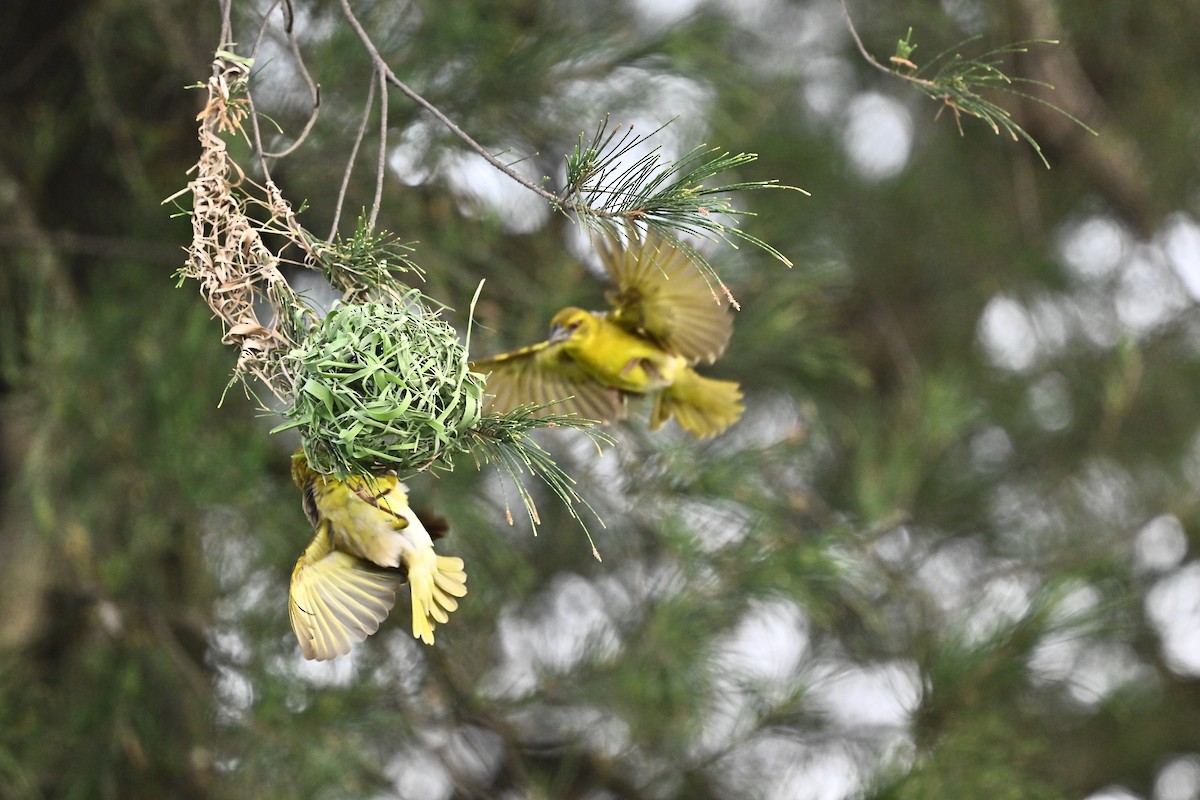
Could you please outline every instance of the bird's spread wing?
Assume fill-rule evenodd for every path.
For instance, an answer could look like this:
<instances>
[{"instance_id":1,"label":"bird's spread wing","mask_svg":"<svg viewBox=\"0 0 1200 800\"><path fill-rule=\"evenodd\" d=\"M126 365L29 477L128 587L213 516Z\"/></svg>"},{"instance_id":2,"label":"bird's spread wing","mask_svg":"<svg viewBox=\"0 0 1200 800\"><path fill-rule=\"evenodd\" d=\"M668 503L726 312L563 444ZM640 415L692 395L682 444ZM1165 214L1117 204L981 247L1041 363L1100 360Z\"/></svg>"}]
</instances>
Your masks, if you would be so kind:
<instances>
[{"instance_id":1,"label":"bird's spread wing","mask_svg":"<svg viewBox=\"0 0 1200 800\"><path fill-rule=\"evenodd\" d=\"M348 652L353 645L377 631L395 603L396 593L404 578L400 571L380 569L350 554L331 549L327 520L321 524L314 539L298 560L291 578L289 612L292 626L306 659L327 660Z\"/></svg>"},{"instance_id":2,"label":"bird's spread wing","mask_svg":"<svg viewBox=\"0 0 1200 800\"><path fill-rule=\"evenodd\" d=\"M633 236L626 245L611 236L599 236L598 251L610 278L617 288L608 298L615 308L609 318L628 331L651 339L668 352L682 356L692 362L712 362L723 352L731 335L732 320L726 299L718 294L684 252L657 233L650 231L642 241Z\"/></svg>"},{"instance_id":3,"label":"bird's spread wing","mask_svg":"<svg viewBox=\"0 0 1200 800\"><path fill-rule=\"evenodd\" d=\"M485 394L491 397L487 409L503 413L525 404L555 403L537 415L575 413L584 418L608 421L619 419L624 413L624 400L619 394L593 379L558 346L543 342L535 345L472 363L471 369L487 376Z\"/></svg>"}]
</instances>

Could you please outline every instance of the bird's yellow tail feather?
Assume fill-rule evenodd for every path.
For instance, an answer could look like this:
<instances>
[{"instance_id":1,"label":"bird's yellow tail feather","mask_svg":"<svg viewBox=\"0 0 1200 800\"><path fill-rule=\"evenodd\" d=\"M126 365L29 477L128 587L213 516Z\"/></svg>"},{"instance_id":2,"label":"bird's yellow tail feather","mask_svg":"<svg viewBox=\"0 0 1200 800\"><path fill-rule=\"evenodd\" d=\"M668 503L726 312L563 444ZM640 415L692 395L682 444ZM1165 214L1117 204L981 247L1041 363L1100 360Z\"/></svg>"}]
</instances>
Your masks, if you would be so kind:
<instances>
[{"instance_id":1,"label":"bird's yellow tail feather","mask_svg":"<svg viewBox=\"0 0 1200 800\"><path fill-rule=\"evenodd\" d=\"M467 594L464 564L461 558L435 555L431 545L414 555L407 568L412 600L413 635L427 644L434 644L434 623L443 624L449 621L448 614L458 609L457 599Z\"/></svg>"},{"instance_id":2,"label":"bird's yellow tail feather","mask_svg":"<svg viewBox=\"0 0 1200 800\"><path fill-rule=\"evenodd\" d=\"M740 388L737 382L705 378L689 367L681 371L672 384L657 395L650 423L650 430L656 430L673 416L680 426L698 438L707 438L719 434L739 419L744 410Z\"/></svg>"}]
</instances>

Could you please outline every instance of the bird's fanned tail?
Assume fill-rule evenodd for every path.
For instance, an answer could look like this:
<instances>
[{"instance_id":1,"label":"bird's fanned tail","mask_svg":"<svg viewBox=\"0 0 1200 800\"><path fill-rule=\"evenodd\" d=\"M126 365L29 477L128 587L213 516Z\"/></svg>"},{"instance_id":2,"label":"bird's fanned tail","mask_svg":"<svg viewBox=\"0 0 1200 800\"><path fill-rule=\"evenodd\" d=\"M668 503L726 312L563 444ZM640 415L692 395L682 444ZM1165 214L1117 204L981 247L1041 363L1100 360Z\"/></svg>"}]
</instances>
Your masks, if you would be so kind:
<instances>
[{"instance_id":1,"label":"bird's fanned tail","mask_svg":"<svg viewBox=\"0 0 1200 800\"><path fill-rule=\"evenodd\" d=\"M673 383L657 395L652 413L649 427L652 431L660 428L672 416L682 428L698 438L708 438L721 433L740 418L744 410L742 399L743 395L737 382L703 377L689 367L680 371Z\"/></svg>"},{"instance_id":2,"label":"bird's fanned tail","mask_svg":"<svg viewBox=\"0 0 1200 800\"><path fill-rule=\"evenodd\" d=\"M412 602L412 625L414 637L419 638L427 644L434 644L434 625L448 622L448 614L458 609L458 599L467 593L463 559L457 557L436 555L431 544L413 553L407 566Z\"/></svg>"}]
</instances>

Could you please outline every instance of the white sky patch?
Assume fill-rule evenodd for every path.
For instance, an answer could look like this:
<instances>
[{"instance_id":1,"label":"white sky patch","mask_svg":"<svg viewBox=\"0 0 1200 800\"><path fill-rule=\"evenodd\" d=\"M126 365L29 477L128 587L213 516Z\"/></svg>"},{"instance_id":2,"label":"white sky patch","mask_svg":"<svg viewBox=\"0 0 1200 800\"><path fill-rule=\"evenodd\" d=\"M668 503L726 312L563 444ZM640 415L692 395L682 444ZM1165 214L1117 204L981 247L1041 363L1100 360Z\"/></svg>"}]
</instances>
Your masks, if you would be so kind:
<instances>
[{"instance_id":1,"label":"white sky patch","mask_svg":"<svg viewBox=\"0 0 1200 800\"><path fill-rule=\"evenodd\" d=\"M422 800L444 800L452 795L454 790L453 781L435 753L425 748L410 747L398 752L384 767L384 772L393 782L393 787L401 798L422 798Z\"/></svg>"},{"instance_id":2,"label":"white sky patch","mask_svg":"<svg viewBox=\"0 0 1200 800\"><path fill-rule=\"evenodd\" d=\"M806 4L784 3L773 0L726 0L721 6L728 16L743 27L753 43L739 54L759 74L770 77L779 76L798 79L802 98L811 111L805 118L839 124L856 90L855 72L845 50L848 33L837 4ZM791 105L786 99L782 99L781 106Z\"/></svg>"},{"instance_id":3,"label":"white sky patch","mask_svg":"<svg viewBox=\"0 0 1200 800\"><path fill-rule=\"evenodd\" d=\"M1067 679L1084 643L1072 632L1054 632L1042 638L1028 659L1028 666L1035 681L1047 683L1057 683Z\"/></svg>"},{"instance_id":4,"label":"white sky patch","mask_svg":"<svg viewBox=\"0 0 1200 800\"><path fill-rule=\"evenodd\" d=\"M627 722L617 714L589 705L562 705L534 702L524 704L506 715L518 735L536 735L540 740L578 742L583 749L597 751L605 757L614 758L630 751L630 728Z\"/></svg>"},{"instance_id":5,"label":"white sky patch","mask_svg":"<svg viewBox=\"0 0 1200 800\"><path fill-rule=\"evenodd\" d=\"M1051 355L1061 352L1070 341L1074 307L1070 299L1048 294L1042 294L1033 298L1027 311L1036 336L1040 352L1046 355Z\"/></svg>"},{"instance_id":6,"label":"white sky patch","mask_svg":"<svg viewBox=\"0 0 1200 800\"><path fill-rule=\"evenodd\" d=\"M253 683L241 671L225 665L217 666L214 684L217 717L223 722L238 721L244 719L254 699Z\"/></svg>"},{"instance_id":7,"label":"white sky patch","mask_svg":"<svg viewBox=\"0 0 1200 800\"><path fill-rule=\"evenodd\" d=\"M763 795L767 800L840 800L854 795L863 783L862 771L850 753L837 746L814 746L783 736L767 737L757 745L764 750L763 768L768 770Z\"/></svg>"},{"instance_id":8,"label":"white sky patch","mask_svg":"<svg viewBox=\"0 0 1200 800\"><path fill-rule=\"evenodd\" d=\"M1123 643L1100 643L1081 649L1069 677L1069 692L1077 702L1089 705L1097 704L1115 691L1128 684L1148 676L1149 669L1140 661L1131 647Z\"/></svg>"},{"instance_id":9,"label":"white sky patch","mask_svg":"<svg viewBox=\"0 0 1200 800\"><path fill-rule=\"evenodd\" d=\"M1014 446L1010 437L1004 429L998 426L989 426L972 436L969 443L971 462L976 469L982 472L993 472L1003 467L1011 458L1014 452Z\"/></svg>"},{"instance_id":10,"label":"white sky patch","mask_svg":"<svg viewBox=\"0 0 1200 800\"><path fill-rule=\"evenodd\" d=\"M794 735L764 732L733 747L712 768L720 783L722 796L751 797L761 800L843 800L857 795L861 790L866 774L860 753L846 743L822 741L806 741Z\"/></svg>"},{"instance_id":11,"label":"white sky patch","mask_svg":"<svg viewBox=\"0 0 1200 800\"><path fill-rule=\"evenodd\" d=\"M459 204L465 214L474 217L494 215L508 232L527 233L540 229L548 220L552 212L545 201L501 172L476 153L459 149L433 149L439 140L434 131L434 122L416 121L403 131L388 152L387 163L391 172L405 185L414 186L425 184L440 174L463 201ZM514 148L498 147L491 153L500 161L534 183L541 184L543 176L536 172L529 154Z\"/></svg>"},{"instance_id":12,"label":"white sky patch","mask_svg":"<svg viewBox=\"0 0 1200 800\"><path fill-rule=\"evenodd\" d=\"M999 533L1008 546L1024 554L1036 549L1040 543L1058 540L1067 524L1061 507L1039 494L1038 487L1031 485L1029 481L1007 480L997 484L990 494L988 512L991 524Z\"/></svg>"},{"instance_id":13,"label":"white sky patch","mask_svg":"<svg viewBox=\"0 0 1200 800\"><path fill-rule=\"evenodd\" d=\"M794 688L809 647L809 621L797 605L787 600L754 601L741 619L716 646L713 705L698 736L693 741L690 747L692 758L704 758L724 751L752 731L761 709L783 700Z\"/></svg>"},{"instance_id":14,"label":"white sky patch","mask_svg":"<svg viewBox=\"0 0 1200 800\"><path fill-rule=\"evenodd\" d=\"M841 665L832 669L827 677L814 684L809 693L810 702L824 712L833 724L846 728L883 727L896 728L906 725L913 711L918 707L922 694L921 674L915 663L905 659L867 666Z\"/></svg>"},{"instance_id":15,"label":"white sky patch","mask_svg":"<svg viewBox=\"0 0 1200 800\"><path fill-rule=\"evenodd\" d=\"M630 737L631 729L628 723L618 715L590 707L572 709L573 723L571 729L572 733L586 743L590 749L598 751L605 757L614 759L630 749Z\"/></svg>"},{"instance_id":16,"label":"white sky patch","mask_svg":"<svg viewBox=\"0 0 1200 800\"><path fill-rule=\"evenodd\" d=\"M1190 754L1172 758L1160 768L1154 783L1153 800L1198 800L1200 796L1200 755Z\"/></svg>"},{"instance_id":17,"label":"white sky patch","mask_svg":"<svg viewBox=\"0 0 1200 800\"><path fill-rule=\"evenodd\" d=\"M846 58L845 45L848 33L837 4L822 3L808 4L785 3L778 0L716 0L711 4L752 37L752 44L737 54L759 74L770 77L781 76L799 79L801 97L809 109L808 119L837 123L854 95L856 83L852 62ZM781 107L789 102L781 99Z\"/></svg>"},{"instance_id":18,"label":"white sky patch","mask_svg":"<svg viewBox=\"0 0 1200 800\"><path fill-rule=\"evenodd\" d=\"M901 566L911 561L913 546L913 537L908 527L901 525L877 538L874 545L875 552L878 557L893 568Z\"/></svg>"},{"instance_id":19,"label":"white sky patch","mask_svg":"<svg viewBox=\"0 0 1200 800\"><path fill-rule=\"evenodd\" d=\"M987 17L981 5L975 0L942 0L941 5L944 11L968 34L975 35L985 33Z\"/></svg>"},{"instance_id":20,"label":"white sky patch","mask_svg":"<svg viewBox=\"0 0 1200 800\"><path fill-rule=\"evenodd\" d=\"M1192 677L1200 675L1200 562L1194 561L1159 580L1145 597L1145 613L1160 635L1166 664L1176 673Z\"/></svg>"},{"instance_id":21,"label":"white sky patch","mask_svg":"<svg viewBox=\"0 0 1200 800\"><path fill-rule=\"evenodd\" d=\"M985 308L978 325L977 336L990 361L997 367L1015 372L1025 371L1033 365L1037 356L1037 339L1034 327L1029 315L1019 302L1002 295L993 298Z\"/></svg>"},{"instance_id":22,"label":"white sky patch","mask_svg":"<svg viewBox=\"0 0 1200 800\"><path fill-rule=\"evenodd\" d=\"M460 151L445 156L444 171L448 182L465 201L460 207L465 214L475 217L495 216L508 233L529 233L540 229L550 218L552 212L548 203L530 190L520 185L494 167L477 154ZM524 177L535 183L540 183L542 177L531 167L534 162L522 160L521 154L510 151L496 155L499 159Z\"/></svg>"},{"instance_id":23,"label":"white sky patch","mask_svg":"<svg viewBox=\"0 0 1200 800\"><path fill-rule=\"evenodd\" d=\"M484 692L496 697L519 697L536 689L538 675L546 671L566 673L586 657L611 655L619 646L615 625L607 609L607 600L598 587L577 574L563 573L555 577L523 612L508 607L500 613L497 628L502 656L501 663L485 679Z\"/></svg>"},{"instance_id":24,"label":"white sky patch","mask_svg":"<svg viewBox=\"0 0 1200 800\"><path fill-rule=\"evenodd\" d=\"M1113 785L1104 788L1084 798L1084 800L1144 800L1140 796L1135 794L1123 786Z\"/></svg>"},{"instance_id":25,"label":"white sky patch","mask_svg":"<svg viewBox=\"0 0 1200 800\"><path fill-rule=\"evenodd\" d=\"M230 532L243 530L249 525L243 514L231 506L218 505L205 510L202 522L203 529L202 546L206 560L212 567L212 573L222 591L230 598L230 602L219 601L218 617L224 620L236 619L243 610L249 607L237 593L250 582L260 586L258 590L265 594L274 579L262 573L252 574L249 567L257 562L262 547L253 537L237 536Z\"/></svg>"},{"instance_id":26,"label":"white sky patch","mask_svg":"<svg viewBox=\"0 0 1200 800\"><path fill-rule=\"evenodd\" d=\"M624 563L613 571L601 575L596 582L597 588L605 598L606 608L613 616L620 617L628 615L642 616L641 605L651 599L661 601L677 596L688 587L688 576L677 562L667 559L656 561L644 559Z\"/></svg>"},{"instance_id":27,"label":"white sky patch","mask_svg":"<svg viewBox=\"0 0 1200 800\"><path fill-rule=\"evenodd\" d=\"M1032 676L1037 682L1063 684L1072 698L1081 704L1091 705L1099 702L1129 682L1145 678L1149 670L1126 642L1096 639L1095 613L1104 598L1093 585L1081 584L1063 597L1052 609L1052 620L1060 627L1042 638L1030 657L1028 664Z\"/></svg>"},{"instance_id":28,"label":"white sky patch","mask_svg":"<svg viewBox=\"0 0 1200 800\"><path fill-rule=\"evenodd\" d=\"M632 0L632 6L642 19L654 28L663 28L680 22L694 13L702 0Z\"/></svg>"},{"instance_id":29,"label":"white sky patch","mask_svg":"<svg viewBox=\"0 0 1200 800\"><path fill-rule=\"evenodd\" d=\"M916 581L931 600L935 602L942 613L948 616L962 611L972 589L976 586L979 574L984 565L984 561L979 544L970 538L949 543L932 554L916 570Z\"/></svg>"},{"instance_id":30,"label":"white sky patch","mask_svg":"<svg viewBox=\"0 0 1200 800\"><path fill-rule=\"evenodd\" d=\"M1108 296L1100 293L1077 294L1074 298L1075 319L1078 329L1093 346L1103 349L1110 349L1120 341L1124 333Z\"/></svg>"},{"instance_id":31,"label":"white sky patch","mask_svg":"<svg viewBox=\"0 0 1200 800\"><path fill-rule=\"evenodd\" d=\"M851 165L860 176L867 180L881 181L899 174L908 162L913 143L913 122L907 110L900 102L879 93L866 92L852 100L847 111L847 122L842 140Z\"/></svg>"},{"instance_id":32,"label":"white sky patch","mask_svg":"<svg viewBox=\"0 0 1200 800\"><path fill-rule=\"evenodd\" d=\"M1200 225L1187 214L1175 214L1170 219L1159 237L1164 252L1171 266L1193 300L1200 300Z\"/></svg>"},{"instance_id":33,"label":"white sky patch","mask_svg":"<svg viewBox=\"0 0 1200 800\"><path fill-rule=\"evenodd\" d=\"M1156 517L1148 522L1138 533L1134 541L1134 552L1135 564L1140 572L1162 572L1178 567L1187 553L1188 542L1184 528L1180 520L1174 514L1165 514Z\"/></svg>"},{"instance_id":34,"label":"white sky patch","mask_svg":"<svg viewBox=\"0 0 1200 800\"><path fill-rule=\"evenodd\" d=\"M1114 302L1118 318L1122 324L1137 334L1145 334L1170 321L1177 313L1188 305L1188 299L1179 290L1179 280L1154 248L1138 247L1123 268L1115 291Z\"/></svg>"},{"instance_id":35,"label":"white sky patch","mask_svg":"<svg viewBox=\"0 0 1200 800\"><path fill-rule=\"evenodd\" d=\"M1132 245L1132 237L1127 229L1109 217L1097 215L1064 226L1059 232L1057 244L1060 258L1074 276L1084 282L1103 281L1113 276Z\"/></svg>"},{"instance_id":36,"label":"white sky patch","mask_svg":"<svg viewBox=\"0 0 1200 800\"><path fill-rule=\"evenodd\" d=\"M1091 614L1097 609L1102 599L1102 594L1096 587L1090 584L1082 583L1065 594L1056 604L1052 613L1053 619L1057 622L1073 621Z\"/></svg>"},{"instance_id":37,"label":"white sky patch","mask_svg":"<svg viewBox=\"0 0 1200 800\"><path fill-rule=\"evenodd\" d=\"M616 647L616 638L611 619L605 610L605 600L595 586L584 578L573 574L565 574L555 578L538 605L549 612L543 617L547 624L540 626L535 658L544 666L564 672L570 669L595 646L610 651Z\"/></svg>"},{"instance_id":38,"label":"white sky patch","mask_svg":"<svg viewBox=\"0 0 1200 800\"><path fill-rule=\"evenodd\" d=\"M290 279L294 289L307 303L318 311L322 316L327 315L335 301L341 299L341 293L333 289L329 282L324 276L313 270L302 270Z\"/></svg>"},{"instance_id":39,"label":"white sky patch","mask_svg":"<svg viewBox=\"0 0 1200 800\"><path fill-rule=\"evenodd\" d=\"M723 675L741 683L765 689L768 694L781 696L790 688L809 646L809 621L796 604L786 600L754 601L733 631L718 647L717 663Z\"/></svg>"},{"instance_id":40,"label":"white sky patch","mask_svg":"<svg viewBox=\"0 0 1200 800\"><path fill-rule=\"evenodd\" d=\"M458 783L471 782L482 784L495 774L500 765L505 746L500 735L491 730L482 727L466 725L449 730L446 740L439 749L439 754L451 773L459 778Z\"/></svg>"},{"instance_id":41,"label":"white sky patch","mask_svg":"<svg viewBox=\"0 0 1200 800\"><path fill-rule=\"evenodd\" d=\"M651 147L658 145L662 147L664 158L675 158L706 139L707 126L704 120L715 99L715 94L711 87L694 79L677 74L624 65L597 79L581 79L565 82L557 107L578 108L581 117L563 124L591 134L595 130L598 114L611 113L609 126L622 125L621 133L631 125L636 135L648 136L667 123L667 127L654 135L649 141ZM624 163L632 163L645 152L638 150L625 157ZM631 87L636 87L636 93L631 92Z\"/></svg>"},{"instance_id":42,"label":"white sky patch","mask_svg":"<svg viewBox=\"0 0 1200 800\"><path fill-rule=\"evenodd\" d=\"M381 647L387 650L388 656L371 672L370 679L374 685L385 688L391 693L416 694L424 679L428 666L421 649L427 646L412 637L411 630L402 623L389 626L383 631L368 640L373 647ZM403 612L392 611L403 621Z\"/></svg>"},{"instance_id":43,"label":"white sky patch","mask_svg":"<svg viewBox=\"0 0 1200 800\"><path fill-rule=\"evenodd\" d=\"M715 4L725 14L740 25L748 29L757 30L761 29L767 21L768 16L777 14L780 6L779 0L716 0ZM642 0L652 3L657 0Z\"/></svg>"},{"instance_id":44,"label":"white sky patch","mask_svg":"<svg viewBox=\"0 0 1200 800\"><path fill-rule=\"evenodd\" d=\"M701 552L712 553L744 540L751 528L751 514L739 504L726 500L700 500L684 499L679 502L680 513L685 521L697 547Z\"/></svg>"},{"instance_id":45,"label":"white sky patch","mask_svg":"<svg viewBox=\"0 0 1200 800\"><path fill-rule=\"evenodd\" d=\"M431 122L419 120L409 125L401 134L388 153L387 162L390 169L403 184L410 186L422 185L432 178L436 165L430 161L430 150L435 138L433 134Z\"/></svg>"},{"instance_id":46,"label":"white sky patch","mask_svg":"<svg viewBox=\"0 0 1200 800\"><path fill-rule=\"evenodd\" d=\"M988 580L971 603L965 633L970 641L984 641L991 638L998 631L1008 627L1027 614L1031 603L1031 595L1035 582L1030 576L1013 574Z\"/></svg>"},{"instance_id":47,"label":"white sky patch","mask_svg":"<svg viewBox=\"0 0 1200 800\"><path fill-rule=\"evenodd\" d=\"M356 675L356 665L361 644L345 655L326 661L305 660L300 654L297 646L296 655L292 672L311 685L336 687L351 685Z\"/></svg>"},{"instance_id":48,"label":"white sky patch","mask_svg":"<svg viewBox=\"0 0 1200 800\"><path fill-rule=\"evenodd\" d=\"M1140 521L1134 510L1135 501L1132 490L1134 483L1127 469L1115 461L1105 458L1096 458L1089 461L1079 477L1072 479L1073 488L1079 496L1081 506L1089 511L1094 519L1119 528L1130 527Z\"/></svg>"},{"instance_id":49,"label":"white sky patch","mask_svg":"<svg viewBox=\"0 0 1200 800\"><path fill-rule=\"evenodd\" d=\"M1044 682L1061 682L1067 680L1087 642L1080 630L1064 627L1047 634L1040 640L1029 658L1028 665L1035 679ZM1090 585L1073 590L1057 603L1053 610L1052 615L1057 624L1068 626L1076 618L1085 617L1093 612L1100 600L1100 593ZM1087 625L1086 619L1079 619L1081 627Z\"/></svg>"},{"instance_id":50,"label":"white sky patch","mask_svg":"<svg viewBox=\"0 0 1200 800\"><path fill-rule=\"evenodd\" d=\"M1030 410L1040 427L1049 432L1064 430L1073 420L1070 388L1066 380L1060 373L1052 372L1041 377L1029 387L1027 397Z\"/></svg>"},{"instance_id":51,"label":"white sky patch","mask_svg":"<svg viewBox=\"0 0 1200 800\"><path fill-rule=\"evenodd\" d=\"M736 426L725 435L735 449L765 450L804 435L807 427L807 418L803 416L794 397L783 393L756 395L755 401L747 410L747 420L753 420L752 424Z\"/></svg>"},{"instance_id":52,"label":"white sky patch","mask_svg":"<svg viewBox=\"0 0 1200 800\"><path fill-rule=\"evenodd\" d=\"M824 120L831 119L846 106L854 92L854 73L846 59L830 56L813 58L805 64L802 95L805 102L813 112L814 117Z\"/></svg>"}]
</instances>

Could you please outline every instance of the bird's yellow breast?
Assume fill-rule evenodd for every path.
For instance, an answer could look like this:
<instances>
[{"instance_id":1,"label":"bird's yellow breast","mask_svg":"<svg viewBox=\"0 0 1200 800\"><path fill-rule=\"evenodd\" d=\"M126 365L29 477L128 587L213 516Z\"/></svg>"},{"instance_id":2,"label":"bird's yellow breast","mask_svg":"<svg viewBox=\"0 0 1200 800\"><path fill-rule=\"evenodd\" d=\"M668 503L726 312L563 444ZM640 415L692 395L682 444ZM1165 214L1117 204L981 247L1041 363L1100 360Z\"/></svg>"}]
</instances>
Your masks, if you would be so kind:
<instances>
[{"instance_id":1,"label":"bird's yellow breast","mask_svg":"<svg viewBox=\"0 0 1200 800\"><path fill-rule=\"evenodd\" d=\"M391 567L399 566L402 538L398 532L408 527L406 496L403 485L393 476L382 476L371 480L356 477L342 480L317 477L314 487L314 496L319 516L330 523L334 548L363 557L379 565Z\"/></svg>"},{"instance_id":2,"label":"bird's yellow breast","mask_svg":"<svg viewBox=\"0 0 1200 800\"><path fill-rule=\"evenodd\" d=\"M576 335L563 344L571 358L593 377L604 384L623 391L641 393L659 390L672 384L680 370L686 367L686 359L665 352L651 342L630 333L605 318L597 317L594 324L589 326L586 335Z\"/></svg>"}]
</instances>

